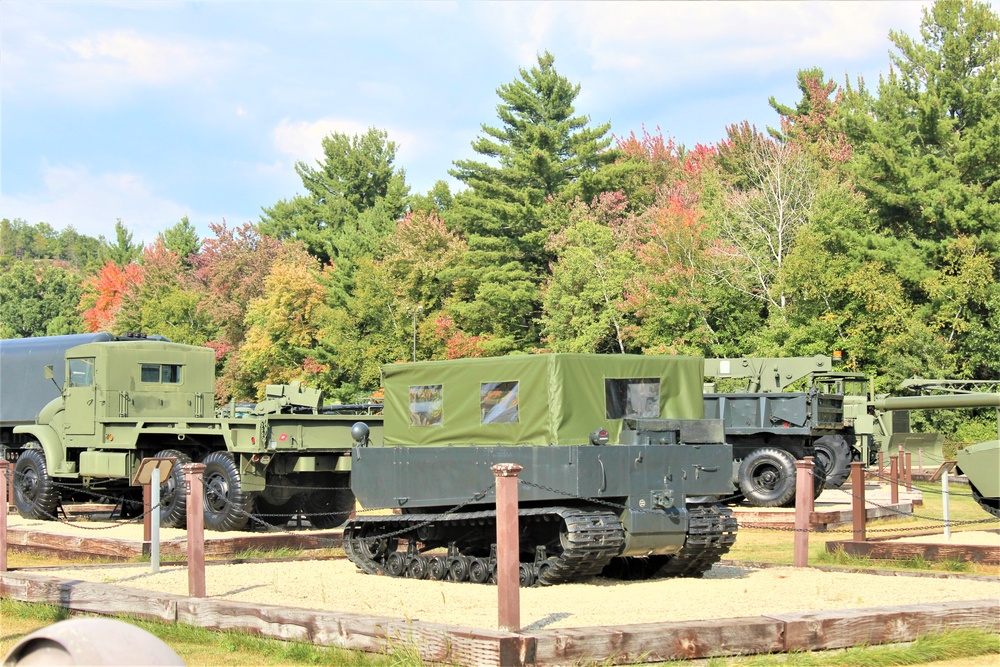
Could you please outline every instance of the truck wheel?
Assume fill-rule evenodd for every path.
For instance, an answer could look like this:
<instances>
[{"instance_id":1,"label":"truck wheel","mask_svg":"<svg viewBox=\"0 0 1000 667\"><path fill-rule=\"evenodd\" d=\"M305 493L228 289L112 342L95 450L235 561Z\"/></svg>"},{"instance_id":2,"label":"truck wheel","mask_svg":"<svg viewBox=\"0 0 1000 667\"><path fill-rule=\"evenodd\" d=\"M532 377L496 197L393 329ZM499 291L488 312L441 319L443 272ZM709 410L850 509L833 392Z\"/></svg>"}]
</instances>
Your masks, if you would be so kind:
<instances>
[{"instance_id":1,"label":"truck wheel","mask_svg":"<svg viewBox=\"0 0 1000 667\"><path fill-rule=\"evenodd\" d=\"M818 439L813 443L818 461L822 461L826 474L825 488L835 489L841 487L846 481L850 474L850 466L852 458L851 448L843 437L838 435L828 435Z\"/></svg>"},{"instance_id":2,"label":"truck wheel","mask_svg":"<svg viewBox=\"0 0 1000 667\"><path fill-rule=\"evenodd\" d=\"M813 472L814 480L814 500L818 499L826 488L825 483L828 477L824 462L817 457L814 460L814 467ZM793 507L794 505L794 498L793 500Z\"/></svg>"},{"instance_id":3,"label":"truck wheel","mask_svg":"<svg viewBox=\"0 0 1000 667\"><path fill-rule=\"evenodd\" d=\"M176 458L175 463L166 479L162 481L160 489L160 506L159 511L161 527L172 528L183 528L186 524L186 511L187 505L185 473L180 468L191 461L188 455L176 450L169 449L158 452L154 457L159 458Z\"/></svg>"},{"instance_id":4,"label":"truck wheel","mask_svg":"<svg viewBox=\"0 0 1000 667\"><path fill-rule=\"evenodd\" d=\"M782 506L794 497L796 472L794 457L786 451L771 448L762 448L752 452L744 459L739 468L738 479L741 492L752 505L762 507L775 507Z\"/></svg>"},{"instance_id":5,"label":"truck wheel","mask_svg":"<svg viewBox=\"0 0 1000 667\"><path fill-rule=\"evenodd\" d=\"M280 528L284 528L297 512L296 502L294 500L281 504L272 504L259 495L254 502L254 518L271 526Z\"/></svg>"},{"instance_id":6,"label":"truck wheel","mask_svg":"<svg viewBox=\"0 0 1000 667\"><path fill-rule=\"evenodd\" d=\"M48 520L52 519L59 501L59 496L52 479L48 474L44 453L39 449L27 449L21 453L14 467L14 498L19 514L26 519L39 519Z\"/></svg>"},{"instance_id":7,"label":"truck wheel","mask_svg":"<svg viewBox=\"0 0 1000 667\"><path fill-rule=\"evenodd\" d=\"M330 529L338 527L346 523L354 510L356 500L353 492L346 488L313 492L305 497L304 510L313 526L319 529Z\"/></svg>"},{"instance_id":8,"label":"truck wheel","mask_svg":"<svg viewBox=\"0 0 1000 667\"><path fill-rule=\"evenodd\" d=\"M249 520L254 494L243 492L240 474L232 455L227 452L217 451L206 455L201 462L206 466L203 476L205 501L204 512L204 523L207 530L225 531L238 530L246 526Z\"/></svg>"}]
</instances>

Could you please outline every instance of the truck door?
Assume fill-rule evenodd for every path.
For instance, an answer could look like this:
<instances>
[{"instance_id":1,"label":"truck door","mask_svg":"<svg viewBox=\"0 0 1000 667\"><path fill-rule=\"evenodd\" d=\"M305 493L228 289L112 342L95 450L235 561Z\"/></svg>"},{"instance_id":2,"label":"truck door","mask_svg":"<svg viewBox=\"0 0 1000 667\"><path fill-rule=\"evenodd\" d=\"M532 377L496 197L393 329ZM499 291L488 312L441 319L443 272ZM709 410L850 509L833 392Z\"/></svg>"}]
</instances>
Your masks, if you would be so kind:
<instances>
[{"instance_id":1,"label":"truck door","mask_svg":"<svg viewBox=\"0 0 1000 667\"><path fill-rule=\"evenodd\" d=\"M67 435L93 435L95 431L96 403L95 372L95 358L74 358L68 359L68 376L65 389L66 403L64 430Z\"/></svg>"}]
</instances>

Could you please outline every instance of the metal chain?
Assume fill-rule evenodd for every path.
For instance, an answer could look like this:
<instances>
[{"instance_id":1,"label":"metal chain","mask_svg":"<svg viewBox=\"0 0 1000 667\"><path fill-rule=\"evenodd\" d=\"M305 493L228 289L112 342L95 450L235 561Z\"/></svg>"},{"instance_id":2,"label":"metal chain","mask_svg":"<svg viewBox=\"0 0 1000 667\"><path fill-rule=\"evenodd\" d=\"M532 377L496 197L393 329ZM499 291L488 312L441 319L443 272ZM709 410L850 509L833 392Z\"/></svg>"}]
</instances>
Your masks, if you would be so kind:
<instances>
[{"instance_id":1,"label":"metal chain","mask_svg":"<svg viewBox=\"0 0 1000 667\"><path fill-rule=\"evenodd\" d=\"M940 518L920 515L864 499L867 504L890 512L902 518L910 518L944 525L959 526L989 524L1000 520L993 518L979 520L951 521L946 522ZM558 495L612 508L619 511L627 509L626 505L599 498L585 496L519 478L520 484ZM228 511L233 511L246 516L255 523L270 526L263 518L289 516L284 512L272 513L248 512L211 489L205 489L212 499L223 503ZM136 506L144 503L124 498L116 498L78 486L52 481L52 486L84 494L106 502L113 501ZM117 521L107 526L95 527L85 526L42 512L49 519L88 530L104 530L141 521L160 505L133 518ZM741 526L748 528L786 532L853 532L853 527L820 531L747 522L741 522ZM348 516L353 511L360 513L382 512L398 508L386 506L364 508L360 510L322 512L307 512L306 516L322 517L331 516ZM452 514L474 502L481 500L496 486L494 482L483 490L438 516ZM351 490L350 486L322 487L271 485L271 488L304 491L330 491ZM426 526L438 519L436 518L391 533L368 539L389 539ZM901 532L927 529L927 525L907 527L898 526L884 529L866 529L866 532ZM18 475L23 474L11 469L6 472L7 482L12 484ZM742 494L719 498L717 502L724 504L741 498ZM630 510L635 513L659 513L659 510L639 508ZM875 479L892 482L891 478L876 471ZM950 492L951 496L972 497L972 494ZM935 489L921 489L922 492L943 493ZM849 491L844 491L851 498L863 499ZM292 516L303 513L295 512Z\"/></svg>"},{"instance_id":2,"label":"metal chain","mask_svg":"<svg viewBox=\"0 0 1000 667\"><path fill-rule=\"evenodd\" d=\"M85 526L78 522L72 522L58 517L41 510L39 512L49 519L66 525L84 530L91 530L95 531L112 529L120 526L127 525L144 521L146 516L160 509L159 504L135 518L112 521L109 525L99 526Z\"/></svg>"},{"instance_id":3,"label":"metal chain","mask_svg":"<svg viewBox=\"0 0 1000 667\"><path fill-rule=\"evenodd\" d=\"M873 475L875 479L892 484L893 480L890 476L883 474L880 470ZM973 497L973 494L969 493L965 493L949 490L949 496L968 497ZM921 491L939 495L943 495L943 491L935 488L929 488L927 489L921 489ZM906 486L905 484L899 480L895 480L896 485Z\"/></svg>"},{"instance_id":4,"label":"metal chain","mask_svg":"<svg viewBox=\"0 0 1000 667\"><path fill-rule=\"evenodd\" d=\"M489 492L495 488L496 485L494 481L484 489L467 500L432 518L414 525L408 526L399 530L369 538L359 538L366 544L372 545L379 540L390 539L397 537L412 531L418 530L440 520L441 517L456 513L459 510L477 501L482 500Z\"/></svg>"}]
</instances>

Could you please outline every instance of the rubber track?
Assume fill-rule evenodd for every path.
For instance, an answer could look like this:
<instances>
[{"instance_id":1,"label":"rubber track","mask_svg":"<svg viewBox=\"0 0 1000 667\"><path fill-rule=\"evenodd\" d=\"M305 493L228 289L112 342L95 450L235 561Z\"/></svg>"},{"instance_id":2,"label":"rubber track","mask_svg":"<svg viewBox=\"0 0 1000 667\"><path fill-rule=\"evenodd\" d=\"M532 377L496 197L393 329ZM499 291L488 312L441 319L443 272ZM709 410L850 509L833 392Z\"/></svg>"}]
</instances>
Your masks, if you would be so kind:
<instances>
[{"instance_id":1,"label":"rubber track","mask_svg":"<svg viewBox=\"0 0 1000 667\"><path fill-rule=\"evenodd\" d=\"M561 554L548 557L543 566L545 573L538 578L541 584L563 583L598 574L622 549L625 537L622 525L616 514L609 511L559 507L520 509L519 516L541 520L545 517L558 517L567 529L561 541L563 549ZM367 573L389 575L382 562L370 560L356 548L359 538L355 534L367 526L375 528L375 533L366 535L367 540L390 534L406 539L412 531L425 524L457 523L495 534L496 511L485 511L449 514L419 514L361 517L352 520L344 527L344 546L349 559ZM553 529L561 529L560 523L552 521Z\"/></svg>"},{"instance_id":2,"label":"rubber track","mask_svg":"<svg viewBox=\"0 0 1000 667\"><path fill-rule=\"evenodd\" d=\"M970 485L974 500L986 511L1000 519L1000 505L997 498L988 498L982 495L974 485Z\"/></svg>"},{"instance_id":3,"label":"rubber track","mask_svg":"<svg viewBox=\"0 0 1000 667\"><path fill-rule=\"evenodd\" d=\"M715 505L707 506L689 507L689 525L684 546L680 551L670 557L666 564L656 573L657 577L700 577L725 555L735 542L738 524L731 509Z\"/></svg>"}]
</instances>

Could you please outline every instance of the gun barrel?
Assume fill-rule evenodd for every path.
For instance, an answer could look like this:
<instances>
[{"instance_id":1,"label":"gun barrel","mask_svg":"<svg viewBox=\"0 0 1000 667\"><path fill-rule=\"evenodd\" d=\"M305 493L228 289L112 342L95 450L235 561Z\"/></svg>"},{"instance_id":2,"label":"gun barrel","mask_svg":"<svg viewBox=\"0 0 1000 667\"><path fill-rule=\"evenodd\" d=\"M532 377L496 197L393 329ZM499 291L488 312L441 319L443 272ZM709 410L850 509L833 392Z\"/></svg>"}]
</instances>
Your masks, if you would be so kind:
<instances>
[{"instance_id":1,"label":"gun barrel","mask_svg":"<svg viewBox=\"0 0 1000 667\"><path fill-rule=\"evenodd\" d=\"M973 394L897 397L877 399L871 403L875 409L886 411L903 410L974 408L994 407L1000 408L1000 394L984 393L975 393Z\"/></svg>"}]
</instances>

